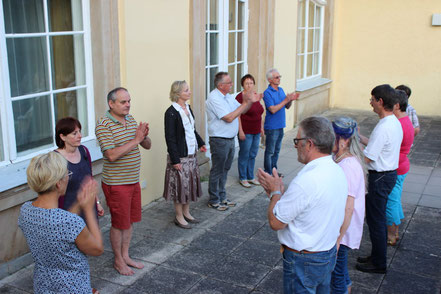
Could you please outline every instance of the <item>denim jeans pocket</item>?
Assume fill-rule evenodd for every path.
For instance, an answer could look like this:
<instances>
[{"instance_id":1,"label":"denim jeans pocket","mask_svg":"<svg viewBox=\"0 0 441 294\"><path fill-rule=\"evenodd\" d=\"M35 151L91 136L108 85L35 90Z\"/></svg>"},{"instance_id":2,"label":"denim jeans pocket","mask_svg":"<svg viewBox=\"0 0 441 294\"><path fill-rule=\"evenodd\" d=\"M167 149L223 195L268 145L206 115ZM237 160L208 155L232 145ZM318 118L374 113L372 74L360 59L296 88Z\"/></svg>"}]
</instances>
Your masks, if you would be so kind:
<instances>
[{"instance_id":1,"label":"denim jeans pocket","mask_svg":"<svg viewBox=\"0 0 441 294\"><path fill-rule=\"evenodd\" d=\"M329 273L330 261L328 260L321 260L319 261L305 262L305 272L304 283L306 287L314 287L322 283L323 280L328 277Z\"/></svg>"}]
</instances>

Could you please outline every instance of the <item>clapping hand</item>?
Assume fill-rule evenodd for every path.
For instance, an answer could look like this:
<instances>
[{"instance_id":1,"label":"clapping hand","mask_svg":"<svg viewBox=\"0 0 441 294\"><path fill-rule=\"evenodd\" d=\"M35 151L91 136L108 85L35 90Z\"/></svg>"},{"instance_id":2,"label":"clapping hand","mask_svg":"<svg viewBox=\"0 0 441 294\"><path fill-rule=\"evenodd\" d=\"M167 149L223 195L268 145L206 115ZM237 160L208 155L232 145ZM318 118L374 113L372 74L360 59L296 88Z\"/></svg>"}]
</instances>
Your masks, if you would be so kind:
<instances>
[{"instance_id":1,"label":"clapping hand","mask_svg":"<svg viewBox=\"0 0 441 294\"><path fill-rule=\"evenodd\" d=\"M291 93L289 93L286 97L289 103L290 102L296 100L297 100L300 94L301 93L293 92Z\"/></svg>"},{"instance_id":2,"label":"clapping hand","mask_svg":"<svg viewBox=\"0 0 441 294\"><path fill-rule=\"evenodd\" d=\"M271 192L276 191L281 191L282 195L284 192L284 185L282 180L283 179L278 176L277 168L273 168L272 175L270 175L265 172L260 168L258 170L258 179L261 185L264 189L269 196Z\"/></svg>"},{"instance_id":3,"label":"clapping hand","mask_svg":"<svg viewBox=\"0 0 441 294\"><path fill-rule=\"evenodd\" d=\"M78 194L77 199L80 206L80 207L83 211L87 209L93 208L95 204L96 197L98 194L98 185L96 181L91 177L87 177L83 182L81 186L80 191Z\"/></svg>"}]
</instances>

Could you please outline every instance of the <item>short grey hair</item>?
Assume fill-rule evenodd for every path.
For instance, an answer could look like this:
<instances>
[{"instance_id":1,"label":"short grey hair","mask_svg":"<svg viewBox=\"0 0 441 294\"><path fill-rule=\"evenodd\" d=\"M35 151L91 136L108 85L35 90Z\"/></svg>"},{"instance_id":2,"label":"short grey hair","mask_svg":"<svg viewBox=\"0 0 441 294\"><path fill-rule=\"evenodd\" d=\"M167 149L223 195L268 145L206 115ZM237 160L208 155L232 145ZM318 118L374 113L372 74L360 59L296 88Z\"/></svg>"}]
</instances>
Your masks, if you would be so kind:
<instances>
[{"instance_id":1,"label":"short grey hair","mask_svg":"<svg viewBox=\"0 0 441 294\"><path fill-rule=\"evenodd\" d=\"M115 102L117 97L116 96L117 92L120 92L118 91L123 90L127 92L128 94L128 90L126 88L122 87L118 87L114 89L109 92L107 96L107 100L108 102L110 101Z\"/></svg>"},{"instance_id":2,"label":"short grey hair","mask_svg":"<svg viewBox=\"0 0 441 294\"><path fill-rule=\"evenodd\" d=\"M220 72L216 73L216 74L214 78L214 84L215 88L217 88L219 84L223 79L224 77L229 75L228 72Z\"/></svg>"},{"instance_id":3,"label":"short grey hair","mask_svg":"<svg viewBox=\"0 0 441 294\"><path fill-rule=\"evenodd\" d=\"M333 128L331 122L327 118L320 116L311 116L301 121L299 125L302 137L310 138L314 144L317 148L320 153L327 154L331 154L332 152L335 140L335 136Z\"/></svg>"},{"instance_id":4,"label":"short grey hair","mask_svg":"<svg viewBox=\"0 0 441 294\"><path fill-rule=\"evenodd\" d=\"M44 194L56 190L56 184L61 180L68 174L67 163L66 159L58 152L50 152L48 153L35 156L31 161L26 171L28 184L31 189L39 194Z\"/></svg>"},{"instance_id":5,"label":"short grey hair","mask_svg":"<svg viewBox=\"0 0 441 294\"><path fill-rule=\"evenodd\" d=\"M266 72L266 76L267 80L269 80L273 78L273 77L272 73L275 72L279 73L279 71L275 68L271 68Z\"/></svg>"},{"instance_id":6,"label":"short grey hair","mask_svg":"<svg viewBox=\"0 0 441 294\"><path fill-rule=\"evenodd\" d=\"M170 96L169 97L172 102L177 102L184 87L187 84L185 80L181 80L183 81L174 81L171 86L170 92Z\"/></svg>"}]
</instances>

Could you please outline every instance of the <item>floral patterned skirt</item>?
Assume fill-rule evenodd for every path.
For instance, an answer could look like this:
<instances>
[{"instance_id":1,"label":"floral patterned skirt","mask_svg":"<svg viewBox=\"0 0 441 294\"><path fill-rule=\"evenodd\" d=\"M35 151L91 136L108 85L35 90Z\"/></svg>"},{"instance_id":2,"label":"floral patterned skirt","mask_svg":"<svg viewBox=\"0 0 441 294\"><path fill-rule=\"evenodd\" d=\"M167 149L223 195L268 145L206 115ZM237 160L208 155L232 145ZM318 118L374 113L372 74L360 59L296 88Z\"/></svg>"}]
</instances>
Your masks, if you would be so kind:
<instances>
[{"instance_id":1,"label":"floral patterned skirt","mask_svg":"<svg viewBox=\"0 0 441 294\"><path fill-rule=\"evenodd\" d=\"M196 155L191 155L180 159L182 167L180 171L174 169L169 157L167 154L167 163L165 175L164 188L163 196L167 201L171 200L178 203L185 204L191 201L197 201L202 195L202 189L201 187L199 170Z\"/></svg>"}]
</instances>

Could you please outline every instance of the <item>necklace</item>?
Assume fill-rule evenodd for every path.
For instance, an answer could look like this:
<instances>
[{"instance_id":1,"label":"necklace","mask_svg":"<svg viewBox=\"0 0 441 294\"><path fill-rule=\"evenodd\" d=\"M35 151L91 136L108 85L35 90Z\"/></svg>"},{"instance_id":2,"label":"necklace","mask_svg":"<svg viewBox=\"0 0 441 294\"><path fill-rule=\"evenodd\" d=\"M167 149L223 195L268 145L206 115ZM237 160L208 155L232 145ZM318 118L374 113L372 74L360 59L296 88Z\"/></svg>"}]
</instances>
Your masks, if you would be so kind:
<instances>
[{"instance_id":1,"label":"necklace","mask_svg":"<svg viewBox=\"0 0 441 294\"><path fill-rule=\"evenodd\" d=\"M345 152L333 161L337 162L336 163L340 162L342 158L343 159L348 153L347 151Z\"/></svg>"}]
</instances>

